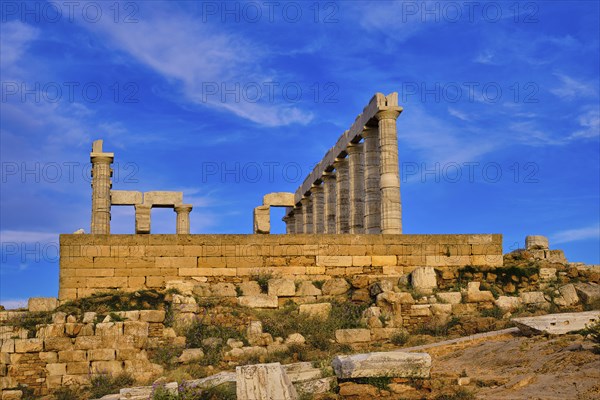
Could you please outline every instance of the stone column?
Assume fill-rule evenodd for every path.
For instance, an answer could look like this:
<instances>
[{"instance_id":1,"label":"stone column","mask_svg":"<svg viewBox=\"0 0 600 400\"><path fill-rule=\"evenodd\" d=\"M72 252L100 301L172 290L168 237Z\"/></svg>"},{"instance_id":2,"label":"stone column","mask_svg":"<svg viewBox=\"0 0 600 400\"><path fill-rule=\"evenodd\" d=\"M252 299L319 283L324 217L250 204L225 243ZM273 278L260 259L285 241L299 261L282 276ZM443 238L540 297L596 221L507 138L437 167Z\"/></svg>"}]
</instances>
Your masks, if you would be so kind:
<instances>
[{"instance_id":1,"label":"stone column","mask_svg":"<svg viewBox=\"0 0 600 400\"><path fill-rule=\"evenodd\" d=\"M301 199L301 203L303 212L303 232L309 234L313 233L313 229L312 206L312 201L311 197L306 196Z\"/></svg>"},{"instance_id":2,"label":"stone column","mask_svg":"<svg viewBox=\"0 0 600 400\"><path fill-rule=\"evenodd\" d=\"M151 206L144 204L136 204L135 207L135 228L136 234L149 234L151 230Z\"/></svg>"},{"instance_id":3,"label":"stone column","mask_svg":"<svg viewBox=\"0 0 600 400\"><path fill-rule=\"evenodd\" d=\"M286 225L286 234L291 234L296 233L295 230L295 216L292 207L286 207L286 213L284 217L281 219L284 221Z\"/></svg>"},{"instance_id":4,"label":"stone column","mask_svg":"<svg viewBox=\"0 0 600 400\"><path fill-rule=\"evenodd\" d=\"M368 234L377 234L381 233L380 216L380 195L379 150L378 127L365 127L362 133L364 141L364 187L365 191L364 200L364 232Z\"/></svg>"},{"instance_id":5,"label":"stone column","mask_svg":"<svg viewBox=\"0 0 600 400\"><path fill-rule=\"evenodd\" d=\"M336 233L350 233L349 202L349 179L348 162L347 158L335 158L334 167L336 171Z\"/></svg>"},{"instance_id":6,"label":"stone column","mask_svg":"<svg viewBox=\"0 0 600 400\"><path fill-rule=\"evenodd\" d=\"M313 185L311 190L312 204L313 228L313 233L324 233L324 189L322 184L317 185Z\"/></svg>"},{"instance_id":7,"label":"stone column","mask_svg":"<svg viewBox=\"0 0 600 400\"><path fill-rule=\"evenodd\" d=\"M176 219L176 234L190 234L190 222L189 215L193 207L191 204L182 204L174 206L174 210L177 214Z\"/></svg>"},{"instance_id":8,"label":"stone column","mask_svg":"<svg viewBox=\"0 0 600 400\"><path fill-rule=\"evenodd\" d=\"M400 183L398 157L398 144L396 124L396 120L401 112L394 110L385 110L377 112L376 116L379 121L379 134L380 166L379 170L380 174L381 234L402 234L401 212Z\"/></svg>"},{"instance_id":9,"label":"stone column","mask_svg":"<svg viewBox=\"0 0 600 400\"><path fill-rule=\"evenodd\" d=\"M294 233L295 233L299 234L304 233L304 225L303 210L301 206L296 205L294 208Z\"/></svg>"},{"instance_id":10,"label":"stone column","mask_svg":"<svg viewBox=\"0 0 600 400\"><path fill-rule=\"evenodd\" d=\"M114 154L103 152L102 148L103 140L95 140L93 144L92 152L90 154L90 160L92 164L92 184L92 197L91 234L110 234L111 204L110 190L112 185L111 181L112 173L111 165L114 159Z\"/></svg>"},{"instance_id":11,"label":"stone column","mask_svg":"<svg viewBox=\"0 0 600 400\"><path fill-rule=\"evenodd\" d=\"M324 191L324 233L331 234L336 233L336 175L332 172L325 172L322 177L323 181Z\"/></svg>"},{"instance_id":12,"label":"stone column","mask_svg":"<svg viewBox=\"0 0 600 400\"><path fill-rule=\"evenodd\" d=\"M350 233L357 234L364 233L364 169L363 165L364 151L364 145L361 143L350 143L347 148L349 168L349 193L350 199L349 203L350 207Z\"/></svg>"}]
</instances>

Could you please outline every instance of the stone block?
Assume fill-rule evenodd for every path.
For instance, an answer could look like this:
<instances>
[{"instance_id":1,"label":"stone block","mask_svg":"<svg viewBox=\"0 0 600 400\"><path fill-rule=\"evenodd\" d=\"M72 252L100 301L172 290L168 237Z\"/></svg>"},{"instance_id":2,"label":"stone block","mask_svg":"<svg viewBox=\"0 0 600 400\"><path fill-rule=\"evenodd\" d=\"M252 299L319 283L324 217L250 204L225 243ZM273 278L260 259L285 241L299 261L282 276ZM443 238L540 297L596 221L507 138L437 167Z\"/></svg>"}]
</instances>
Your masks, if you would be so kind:
<instances>
[{"instance_id":1,"label":"stone block","mask_svg":"<svg viewBox=\"0 0 600 400\"><path fill-rule=\"evenodd\" d=\"M316 255L316 265L326 267L348 267L352 266L352 261L353 263L352 256L326 256Z\"/></svg>"},{"instance_id":2,"label":"stone block","mask_svg":"<svg viewBox=\"0 0 600 400\"><path fill-rule=\"evenodd\" d=\"M559 291L563 298L566 306L571 306L576 304L579 302L579 298L577 294L577 292L574 285L572 284L568 284L559 288Z\"/></svg>"},{"instance_id":3,"label":"stone block","mask_svg":"<svg viewBox=\"0 0 600 400\"><path fill-rule=\"evenodd\" d=\"M57 363L58 359L58 356L56 352L40 352L39 355L41 361L47 364L56 363Z\"/></svg>"},{"instance_id":4,"label":"stone block","mask_svg":"<svg viewBox=\"0 0 600 400\"><path fill-rule=\"evenodd\" d=\"M540 316L531 317L513 318L512 320L520 330L527 334L538 334L542 332L550 334L563 334L584 329L588 326L600 320L600 311L595 311L572 313L549 314Z\"/></svg>"},{"instance_id":5,"label":"stone block","mask_svg":"<svg viewBox=\"0 0 600 400\"><path fill-rule=\"evenodd\" d=\"M123 362L119 361L95 361L91 363L91 369L93 374L104 374L117 375L123 371Z\"/></svg>"},{"instance_id":6,"label":"stone block","mask_svg":"<svg viewBox=\"0 0 600 400\"><path fill-rule=\"evenodd\" d=\"M370 329L339 329L335 331L336 342L349 344L354 343L369 342L371 339Z\"/></svg>"},{"instance_id":7,"label":"stone block","mask_svg":"<svg viewBox=\"0 0 600 400\"><path fill-rule=\"evenodd\" d=\"M183 192L165 191L150 191L144 193L143 198L143 204L148 205L152 207L169 207L183 203Z\"/></svg>"},{"instance_id":8,"label":"stone block","mask_svg":"<svg viewBox=\"0 0 600 400\"><path fill-rule=\"evenodd\" d=\"M96 335L101 336L112 336L123 335L123 322L105 322L101 323L97 323L95 329Z\"/></svg>"},{"instance_id":9,"label":"stone block","mask_svg":"<svg viewBox=\"0 0 600 400\"><path fill-rule=\"evenodd\" d=\"M87 360L90 361L108 361L115 360L115 350L113 349L92 349L87 351Z\"/></svg>"},{"instance_id":10,"label":"stone block","mask_svg":"<svg viewBox=\"0 0 600 400\"><path fill-rule=\"evenodd\" d=\"M308 281L301 281L298 288L296 292L296 296L318 296L322 295L322 291L320 289L316 288L312 282Z\"/></svg>"},{"instance_id":11,"label":"stone block","mask_svg":"<svg viewBox=\"0 0 600 400\"><path fill-rule=\"evenodd\" d=\"M410 275L411 284L414 289L422 293L428 294L433 292L433 290L437 288L437 280L435 270L431 267L419 267L412 271Z\"/></svg>"},{"instance_id":12,"label":"stone block","mask_svg":"<svg viewBox=\"0 0 600 400\"><path fill-rule=\"evenodd\" d=\"M548 249L549 247L549 242L547 237L539 235L527 235L525 241L525 246L527 250L538 249Z\"/></svg>"},{"instance_id":13,"label":"stone block","mask_svg":"<svg viewBox=\"0 0 600 400\"><path fill-rule=\"evenodd\" d=\"M111 205L133 205L142 204L143 200L142 192L136 191L114 190L110 190L111 198Z\"/></svg>"},{"instance_id":14,"label":"stone block","mask_svg":"<svg viewBox=\"0 0 600 400\"><path fill-rule=\"evenodd\" d=\"M159 322L163 322L165 318L165 311L163 310L140 310L139 317L140 315L140 321L147 322L153 322L157 323Z\"/></svg>"},{"instance_id":15,"label":"stone block","mask_svg":"<svg viewBox=\"0 0 600 400\"><path fill-rule=\"evenodd\" d=\"M277 296L263 295L256 295L254 296L241 296L237 298L239 305L251 308L278 308L278 300Z\"/></svg>"},{"instance_id":16,"label":"stone block","mask_svg":"<svg viewBox=\"0 0 600 400\"><path fill-rule=\"evenodd\" d=\"M299 313L306 315L313 318L323 319L327 319L332 309L331 303L319 303L315 304L303 304L299 306Z\"/></svg>"},{"instance_id":17,"label":"stone block","mask_svg":"<svg viewBox=\"0 0 600 400\"><path fill-rule=\"evenodd\" d=\"M274 363L270 364L259 364L236 367L236 394L238 400L268 400L272 399L283 400L294 400L298 399L297 393L291 381L282 367L279 363Z\"/></svg>"},{"instance_id":18,"label":"stone block","mask_svg":"<svg viewBox=\"0 0 600 400\"><path fill-rule=\"evenodd\" d=\"M282 192L273 192L263 196L263 205L266 206L289 207L293 207L295 204L294 197L294 193Z\"/></svg>"},{"instance_id":19,"label":"stone block","mask_svg":"<svg viewBox=\"0 0 600 400\"><path fill-rule=\"evenodd\" d=\"M12 390L4 390L1 392L2 400L21 400L23 395L23 391L19 390L14 390L10 389Z\"/></svg>"},{"instance_id":20,"label":"stone block","mask_svg":"<svg viewBox=\"0 0 600 400\"><path fill-rule=\"evenodd\" d=\"M58 306L58 299L53 297L39 297L35 298L29 298L28 303L28 310L31 312L47 312L54 311Z\"/></svg>"},{"instance_id":21,"label":"stone block","mask_svg":"<svg viewBox=\"0 0 600 400\"><path fill-rule=\"evenodd\" d=\"M14 344L16 353L27 353L40 352L44 350L44 340L37 338L33 338L31 339L15 339Z\"/></svg>"},{"instance_id":22,"label":"stone block","mask_svg":"<svg viewBox=\"0 0 600 400\"><path fill-rule=\"evenodd\" d=\"M596 283L590 283L579 283L575 285L576 292L584 305L585 303L586 305L594 303L600 300L600 285Z\"/></svg>"},{"instance_id":23,"label":"stone block","mask_svg":"<svg viewBox=\"0 0 600 400\"><path fill-rule=\"evenodd\" d=\"M49 376L59 376L67 374L67 372L66 368L67 364L65 363L50 363L46 364L46 369Z\"/></svg>"},{"instance_id":24,"label":"stone block","mask_svg":"<svg viewBox=\"0 0 600 400\"><path fill-rule=\"evenodd\" d=\"M80 350L66 350L58 352L58 361L61 363L80 362L87 361L87 355L86 351Z\"/></svg>"},{"instance_id":25,"label":"stone block","mask_svg":"<svg viewBox=\"0 0 600 400\"><path fill-rule=\"evenodd\" d=\"M98 348L101 344L102 338L98 336L80 336L75 339L75 343L73 348L76 350L88 350Z\"/></svg>"},{"instance_id":26,"label":"stone block","mask_svg":"<svg viewBox=\"0 0 600 400\"><path fill-rule=\"evenodd\" d=\"M44 340L44 347L46 351L57 351L66 350L72 348L72 339L65 337L50 337L45 339Z\"/></svg>"},{"instance_id":27,"label":"stone block","mask_svg":"<svg viewBox=\"0 0 600 400\"><path fill-rule=\"evenodd\" d=\"M541 281L555 281L557 278L557 272L556 268L540 268L539 273L539 277Z\"/></svg>"},{"instance_id":28,"label":"stone block","mask_svg":"<svg viewBox=\"0 0 600 400\"><path fill-rule=\"evenodd\" d=\"M268 282L268 294L271 296L294 296L296 291L294 280L276 278L278 279L270 279Z\"/></svg>"},{"instance_id":29,"label":"stone block","mask_svg":"<svg viewBox=\"0 0 600 400\"><path fill-rule=\"evenodd\" d=\"M406 353L398 351L384 352L336 356L333 360L332 365L337 377L341 379L368 377L387 377L410 378L429 378L431 366L431 357L426 353Z\"/></svg>"},{"instance_id":30,"label":"stone block","mask_svg":"<svg viewBox=\"0 0 600 400\"><path fill-rule=\"evenodd\" d=\"M420 304L418 305L412 305L410 309L410 316L413 317L428 317L432 316L432 313L430 307L432 306L428 304Z\"/></svg>"},{"instance_id":31,"label":"stone block","mask_svg":"<svg viewBox=\"0 0 600 400\"><path fill-rule=\"evenodd\" d=\"M88 362L74 362L70 363L66 363L66 370L67 374L72 375L77 375L90 374L90 363Z\"/></svg>"},{"instance_id":32,"label":"stone block","mask_svg":"<svg viewBox=\"0 0 600 400\"><path fill-rule=\"evenodd\" d=\"M350 289L350 285L345 279L341 278L334 278L324 282L321 290L323 295L341 295L346 293Z\"/></svg>"},{"instance_id":33,"label":"stone block","mask_svg":"<svg viewBox=\"0 0 600 400\"><path fill-rule=\"evenodd\" d=\"M371 265L374 266L395 266L397 263L397 259L395 255L375 255L371 256Z\"/></svg>"},{"instance_id":34,"label":"stone block","mask_svg":"<svg viewBox=\"0 0 600 400\"><path fill-rule=\"evenodd\" d=\"M185 349L182 354L178 357L178 362L185 364L186 364L198 361L204 358L204 353L202 349L200 348L188 348L190 349Z\"/></svg>"},{"instance_id":35,"label":"stone block","mask_svg":"<svg viewBox=\"0 0 600 400\"><path fill-rule=\"evenodd\" d=\"M538 292L523 292L518 295L521 299L523 303L528 305L531 304L544 304L548 303L544 296L543 292L542 292L536 291Z\"/></svg>"},{"instance_id":36,"label":"stone block","mask_svg":"<svg viewBox=\"0 0 600 400\"><path fill-rule=\"evenodd\" d=\"M372 260L371 256L352 256L352 266L358 267L371 266L372 264Z\"/></svg>"},{"instance_id":37,"label":"stone block","mask_svg":"<svg viewBox=\"0 0 600 400\"><path fill-rule=\"evenodd\" d=\"M462 294L459 292L437 292L436 295L437 299L441 302L449 304L457 304L461 303L462 299Z\"/></svg>"},{"instance_id":38,"label":"stone block","mask_svg":"<svg viewBox=\"0 0 600 400\"><path fill-rule=\"evenodd\" d=\"M488 302L492 302L495 300L493 294L489 291L480 291L479 289L481 282L468 282L467 294L466 299L468 303Z\"/></svg>"},{"instance_id":39,"label":"stone block","mask_svg":"<svg viewBox=\"0 0 600 400\"><path fill-rule=\"evenodd\" d=\"M514 296L499 296L499 298L495 300L495 305L503 311L513 311L517 309L521 306L522 302L521 298Z\"/></svg>"},{"instance_id":40,"label":"stone block","mask_svg":"<svg viewBox=\"0 0 600 400\"><path fill-rule=\"evenodd\" d=\"M253 215L253 232L256 234L270 234L270 208L267 204L267 206L259 206L254 208Z\"/></svg>"}]
</instances>

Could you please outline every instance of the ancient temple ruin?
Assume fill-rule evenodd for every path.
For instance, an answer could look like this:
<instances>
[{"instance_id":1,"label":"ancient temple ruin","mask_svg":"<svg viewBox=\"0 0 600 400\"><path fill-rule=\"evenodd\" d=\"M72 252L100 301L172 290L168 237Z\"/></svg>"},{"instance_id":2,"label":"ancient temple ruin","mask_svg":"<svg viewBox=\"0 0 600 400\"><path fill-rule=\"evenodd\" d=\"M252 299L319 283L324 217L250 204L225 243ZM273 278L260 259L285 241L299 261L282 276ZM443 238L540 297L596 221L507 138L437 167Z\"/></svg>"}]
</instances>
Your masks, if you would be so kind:
<instances>
[{"instance_id":1,"label":"ancient temple ruin","mask_svg":"<svg viewBox=\"0 0 600 400\"><path fill-rule=\"evenodd\" d=\"M294 200L282 205L288 206L284 219L287 233L343 234L347 233L358 234L402 234L400 186L396 121L403 109L398 104L398 93L394 92L386 96L380 93L376 94L348 130L343 133L335 144L325 155L292 196ZM255 208L254 217L255 233L269 233L268 212L268 204Z\"/></svg>"},{"instance_id":2,"label":"ancient temple ruin","mask_svg":"<svg viewBox=\"0 0 600 400\"><path fill-rule=\"evenodd\" d=\"M103 140L94 140L90 158L92 165L92 207L91 234L110 234L111 206L135 206L135 234L149 234L151 230L151 208L173 208L176 214L176 234L190 234L190 228L189 215L192 209L192 204L183 204L183 193L170 191L152 191L144 193L137 191L112 190L112 172L111 165L114 160L114 153L103 152Z\"/></svg>"}]
</instances>

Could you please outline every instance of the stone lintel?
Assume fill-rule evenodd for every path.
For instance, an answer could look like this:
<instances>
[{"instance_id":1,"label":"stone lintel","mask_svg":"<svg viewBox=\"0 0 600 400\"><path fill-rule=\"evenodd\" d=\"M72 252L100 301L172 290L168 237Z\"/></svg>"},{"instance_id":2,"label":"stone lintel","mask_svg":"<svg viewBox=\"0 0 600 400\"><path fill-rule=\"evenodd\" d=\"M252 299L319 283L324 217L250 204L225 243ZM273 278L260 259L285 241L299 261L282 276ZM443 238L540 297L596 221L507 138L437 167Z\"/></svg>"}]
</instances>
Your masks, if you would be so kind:
<instances>
[{"instance_id":1,"label":"stone lintel","mask_svg":"<svg viewBox=\"0 0 600 400\"><path fill-rule=\"evenodd\" d=\"M142 192L136 191L115 190L111 190L111 205L135 205L143 203L143 196Z\"/></svg>"},{"instance_id":2,"label":"stone lintel","mask_svg":"<svg viewBox=\"0 0 600 400\"><path fill-rule=\"evenodd\" d=\"M151 191L144 193L144 204L153 207L165 207L170 208L183 203L183 192L165 191Z\"/></svg>"}]
</instances>

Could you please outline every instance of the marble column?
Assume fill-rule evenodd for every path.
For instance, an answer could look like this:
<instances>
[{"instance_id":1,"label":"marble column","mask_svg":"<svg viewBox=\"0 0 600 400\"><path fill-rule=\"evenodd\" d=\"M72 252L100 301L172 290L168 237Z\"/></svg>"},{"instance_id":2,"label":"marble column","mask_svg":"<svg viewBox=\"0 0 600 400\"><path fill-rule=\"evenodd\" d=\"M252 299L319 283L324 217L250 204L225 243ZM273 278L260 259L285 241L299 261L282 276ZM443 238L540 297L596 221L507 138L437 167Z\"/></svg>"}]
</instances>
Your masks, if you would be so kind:
<instances>
[{"instance_id":1,"label":"marble column","mask_svg":"<svg viewBox=\"0 0 600 400\"><path fill-rule=\"evenodd\" d=\"M92 152L90 154L90 160L92 164L92 184L92 197L91 234L110 234L111 206L111 201L110 192L112 185L111 181L112 173L111 165L114 159L114 153L107 153L102 150L103 140L97 140L93 142Z\"/></svg>"},{"instance_id":2,"label":"marble column","mask_svg":"<svg viewBox=\"0 0 600 400\"><path fill-rule=\"evenodd\" d=\"M311 190L312 204L313 228L313 233L317 233L321 234L324 233L324 189L322 184L313 185Z\"/></svg>"},{"instance_id":3,"label":"marble column","mask_svg":"<svg viewBox=\"0 0 600 400\"><path fill-rule=\"evenodd\" d=\"M335 158L334 167L336 171L336 234L350 233L349 192L349 171L347 158Z\"/></svg>"},{"instance_id":4,"label":"marble column","mask_svg":"<svg viewBox=\"0 0 600 400\"><path fill-rule=\"evenodd\" d=\"M294 208L294 213L293 211L294 219L294 233L299 234L305 233L304 232L304 223L303 210L301 206L302 205L296 205Z\"/></svg>"},{"instance_id":5,"label":"marble column","mask_svg":"<svg viewBox=\"0 0 600 400\"><path fill-rule=\"evenodd\" d=\"M324 191L324 233L331 234L336 233L336 175L332 172L325 172L322 177L323 181Z\"/></svg>"},{"instance_id":6,"label":"marble column","mask_svg":"<svg viewBox=\"0 0 600 400\"><path fill-rule=\"evenodd\" d=\"M391 110L386 110L377 112L376 116L379 121L378 130L380 157L380 193L381 215L381 233L386 234L402 234L401 211L400 186L398 156L398 144L396 124L396 120L400 113L399 111Z\"/></svg>"},{"instance_id":7,"label":"marble column","mask_svg":"<svg viewBox=\"0 0 600 400\"><path fill-rule=\"evenodd\" d=\"M285 222L286 226L286 233L289 234L296 233L295 230L295 216L292 207L286 207L286 213L284 217L281 219Z\"/></svg>"},{"instance_id":8,"label":"marble column","mask_svg":"<svg viewBox=\"0 0 600 400\"><path fill-rule=\"evenodd\" d=\"M349 193L350 199L349 204L351 205L350 212L350 233L357 234L364 233L364 165L364 145L361 143L351 143L347 146L349 169Z\"/></svg>"},{"instance_id":9,"label":"marble column","mask_svg":"<svg viewBox=\"0 0 600 400\"><path fill-rule=\"evenodd\" d=\"M309 234L313 233L312 205L312 198L307 196L301 199L302 210L303 218L303 227L304 225L303 232Z\"/></svg>"},{"instance_id":10,"label":"marble column","mask_svg":"<svg viewBox=\"0 0 600 400\"><path fill-rule=\"evenodd\" d=\"M189 215L193 207L191 204L182 204L174 206L174 210L177 215L176 218L176 234L190 234L190 222Z\"/></svg>"},{"instance_id":11,"label":"marble column","mask_svg":"<svg viewBox=\"0 0 600 400\"><path fill-rule=\"evenodd\" d=\"M364 189L365 193L364 198L364 232L368 234L377 234L381 233L380 216L380 181L379 164L380 160L378 131L377 127L365 127L362 133L364 150Z\"/></svg>"}]
</instances>

